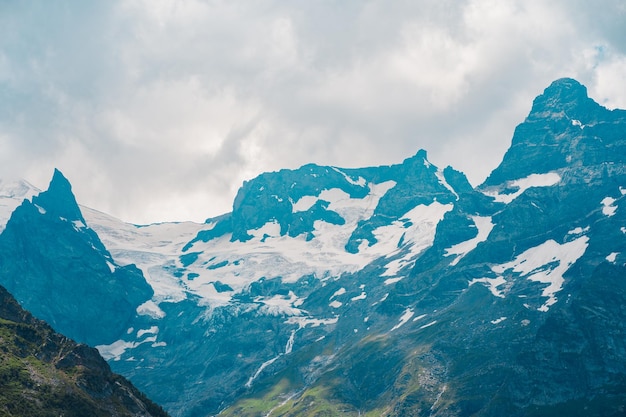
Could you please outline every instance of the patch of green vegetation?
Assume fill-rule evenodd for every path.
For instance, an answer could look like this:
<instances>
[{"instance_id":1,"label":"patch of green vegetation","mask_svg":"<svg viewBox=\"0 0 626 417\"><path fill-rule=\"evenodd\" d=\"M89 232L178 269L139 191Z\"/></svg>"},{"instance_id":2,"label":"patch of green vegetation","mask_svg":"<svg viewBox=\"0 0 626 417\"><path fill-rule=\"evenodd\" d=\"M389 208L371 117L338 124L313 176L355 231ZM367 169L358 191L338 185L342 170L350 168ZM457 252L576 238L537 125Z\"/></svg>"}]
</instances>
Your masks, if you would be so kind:
<instances>
[{"instance_id":1,"label":"patch of green vegetation","mask_svg":"<svg viewBox=\"0 0 626 417\"><path fill-rule=\"evenodd\" d=\"M435 402L438 409L448 409L452 396L451 389L443 385L445 368L431 351L431 346L407 341L400 346L397 339L386 334L369 336L339 353L328 346L316 345L304 353L300 350L298 358L292 358L299 367L293 367L265 383L265 389L262 385L219 415L248 417L265 416L277 417L298 416L310 417L351 416L375 417L401 415L417 415L425 410L429 411ZM316 370L314 366L305 369L302 364L309 364L322 357L335 357L334 365L328 369L320 368L320 372L313 381L305 383L306 377Z\"/></svg>"},{"instance_id":2,"label":"patch of green vegetation","mask_svg":"<svg viewBox=\"0 0 626 417\"><path fill-rule=\"evenodd\" d=\"M107 417L114 415L121 417L129 417L138 414L132 410L137 399L152 416L168 416L160 407L152 403L122 377L112 374L103 359L99 358L95 351L83 345L78 345L74 342L56 333L45 323L32 317L29 313L22 310L16 302L4 289L0 287L0 339L0 417L57 417L61 415L65 417ZM12 318L19 321L10 320L5 317Z\"/></svg>"},{"instance_id":3,"label":"patch of green vegetation","mask_svg":"<svg viewBox=\"0 0 626 417\"><path fill-rule=\"evenodd\" d=\"M318 385L308 389L296 400L291 400L276 409L272 412L271 417L293 416L292 415L317 417L348 416L357 415L360 413L354 407L342 403L333 397L332 388L328 386Z\"/></svg>"},{"instance_id":4,"label":"patch of green vegetation","mask_svg":"<svg viewBox=\"0 0 626 417\"><path fill-rule=\"evenodd\" d=\"M336 397L332 386L317 385L306 390L300 395L289 400L272 410L270 417L302 416L313 417L355 416L372 417L377 417L384 415L385 409L381 408L367 411L359 410L352 405L344 403Z\"/></svg>"},{"instance_id":5,"label":"patch of green vegetation","mask_svg":"<svg viewBox=\"0 0 626 417\"><path fill-rule=\"evenodd\" d=\"M254 397L243 398L227 409L220 414L222 416L265 416L273 409L277 407L287 399L288 393L292 388L291 382L287 378L283 378L277 383L261 393L257 393Z\"/></svg>"}]
</instances>

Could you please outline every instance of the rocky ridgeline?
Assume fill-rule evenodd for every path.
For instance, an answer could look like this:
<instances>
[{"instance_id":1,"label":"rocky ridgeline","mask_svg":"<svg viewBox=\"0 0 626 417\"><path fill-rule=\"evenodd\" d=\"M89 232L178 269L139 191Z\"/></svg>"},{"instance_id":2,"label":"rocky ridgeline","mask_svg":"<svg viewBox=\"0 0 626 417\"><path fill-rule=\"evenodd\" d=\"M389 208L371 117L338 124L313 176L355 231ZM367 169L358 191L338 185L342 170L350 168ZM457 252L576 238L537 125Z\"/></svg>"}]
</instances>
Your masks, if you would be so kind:
<instances>
[{"instance_id":1,"label":"rocky ridgeline","mask_svg":"<svg viewBox=\"0 0 626 417\"><path fill-rule=\"evenodd\" d=\"M480 187L472 187L463 174L451 168L439 169L428 161L424 150L396 165L356 169L314 166L263 174L243 184L231 212L200 225L187 223L133 226L76 204L67 185L57 173L49 190L16 209L0 237L0 278L24 304L40 295L39 317L67 327L69 336L96 343L115 371L129 378L176 417L233 416L319 416L323 415L430 416L613 416L623 415L626 408L626 267L626 111L605 109L588 97L585 87L570 79L557 80L535 99L528 117L517 128L503 161Z\"/></svg>"}]
</instances>

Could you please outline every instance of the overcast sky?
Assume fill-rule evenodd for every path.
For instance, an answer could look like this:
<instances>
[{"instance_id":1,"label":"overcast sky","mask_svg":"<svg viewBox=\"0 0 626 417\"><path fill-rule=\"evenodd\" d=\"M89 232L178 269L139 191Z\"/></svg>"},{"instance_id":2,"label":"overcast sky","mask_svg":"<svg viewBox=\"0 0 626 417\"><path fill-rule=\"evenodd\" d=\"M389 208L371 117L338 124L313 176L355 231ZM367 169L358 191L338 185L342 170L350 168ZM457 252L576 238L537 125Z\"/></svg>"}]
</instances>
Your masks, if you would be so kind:
<instances>
[{"instance_id":1,"label":"overcast sky","mask_svg":"<svg viewBox=\"0 0 626 417\"><path fill-rule=\"evenodd\" d=\"M587 86L591 97L609 108L626 108L626 3L622 0L521 0L517 1L487 0L334 1L326 0L196 0L0 1L0 178L23 178L45 190L56 166L69 178L79 202L133 223L173 220L202 220L231 210L233 198L242 182L266 171L297 167L310 162L347 168L398 163L423 148L428 151L430 161L441 168L450 165L466 173L473 185L479 185L500 161L510 142L514 127L526 118L534 97L558 77L574 77Z\"/></svg>"}]
</instances>

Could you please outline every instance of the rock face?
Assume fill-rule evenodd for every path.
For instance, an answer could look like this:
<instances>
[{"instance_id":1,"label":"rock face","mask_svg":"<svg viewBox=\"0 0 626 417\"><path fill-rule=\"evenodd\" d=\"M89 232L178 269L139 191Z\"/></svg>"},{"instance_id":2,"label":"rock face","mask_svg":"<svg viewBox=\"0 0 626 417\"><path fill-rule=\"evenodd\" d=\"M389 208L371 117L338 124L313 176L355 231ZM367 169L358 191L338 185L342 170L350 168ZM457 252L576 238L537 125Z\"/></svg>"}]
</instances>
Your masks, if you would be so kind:
<instances>
[{"instance_id":1,"label":"rock face","mask_svg":"<svg viewBox=\"0 0 626 417\"><path fill-rule=\"evenodd\" d=\"M140 271L131 265L121 267L117 265L94 231L87 226L73 195L70 184L59 171L55 171L48 190L32 197L32 202L26 199L13 213L0 237L0 281L19 301L21 305L59 330L77 340L94 345L108 341L118 336L136 314L134 309L152 296L153 292L142 276Z\"/></svg>"},{"instance_id":2,"label":"rock face","mask_svg":"<svg viewBox=\"0 0 626 417\"><path fill-rule=\"evenodd\" d=\"M539 96L534 100L531 112L525 121L516 128L512 143L499 167L495 169L482 186L500 185L507 181L524 178L532 174L540 174L567 168L571 169L604 165L609 169L615 168L622 169L626 156L626 141L623 130L624 118L624 110L607 110L588 97L586 88L573 79L562 79L554 82ZM584 176L592 172L575 170L571 173L581 181L588 181L592 179Z\"/></svg>"},{"instance_id":3,"label":"rock face","mask_svg":"<svg viewBox=\"0 0 626 417\"><path fill-rule=\"evenodd\" d=\"M94 348L78 344L54 331L45 323L36 319L22 308L4 288L0 286L0 415L15 416L50 416L155 417L167 417L166 412L150 401L123 377L112 373L109 366Z\"/></svg>"},{"instance_id":4,"label":"rock face","mask_svg":"<svg viewBox=\"0 0 626 417\"><path fill-rule=\"evenodd\" d=\"M113 262L117 271L135 264L153 290L118 309L123 318L97 345L114 369L135 382L176 416L310 416L333 415L420 416L475 416L623 415L626 409L626 280L626 205L626 111L605 109L588 97L585 88L573 79L556 80L534 102L527 119L516 128L509 151L483 185L473 188L461 172L432 166L424 150L396 165L355 169L307 165L299 169L267 173L243 184L231 212L202 224L164 224L136 227L86 208L72 215L101 239L79 258ZM11 219L0 241L19 242L18 236L39 248L48 246L48 236L26 226L36 217L41 200L25 201L33 215L24 225ZM0 279L11 282L17 258L31 265L42 265L42 259L25 250L23 258L0 255ZM132 280L115 277L108 285L118 297ZM28 293L43 281L24 281L14 286ZM48 304L50 317L63 309L57 302ZM87 239L80 228L67 235Z\"/></svg>"}]
</instances>

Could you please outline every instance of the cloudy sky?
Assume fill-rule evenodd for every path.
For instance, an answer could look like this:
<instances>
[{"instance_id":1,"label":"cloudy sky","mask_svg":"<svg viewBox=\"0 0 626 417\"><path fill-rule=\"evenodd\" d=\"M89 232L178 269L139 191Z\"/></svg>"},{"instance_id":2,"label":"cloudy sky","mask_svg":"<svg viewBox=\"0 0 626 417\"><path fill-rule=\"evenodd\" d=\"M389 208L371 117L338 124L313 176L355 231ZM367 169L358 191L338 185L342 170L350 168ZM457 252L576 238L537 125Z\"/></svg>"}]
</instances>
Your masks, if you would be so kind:
<instances>
[{"instance_id":1,"label":"cloudy sky","mask_svg":"<svg viewBox=\"0 0 626 417\"><path fill-rule=\"evenodd\" d=\"M509 145L514 127L526 117L534 98L557 77L574 77L587 86L591 97L609 108L626 108L626 3L622 0L412 0L408 1L252 0L198 0L0 1L0 178L24 178L40 188L46 188L55 166L62 170L72 183L79 202L134 223L189 219L198 221L230 210L235 193L243 181L266 171L298 167L306 163L354 167L399 163L422 148L428 151L430 161L441 168L450 165L465 172L474 185L478 185L498 163Z\"/></svg>"}]
</instances>

